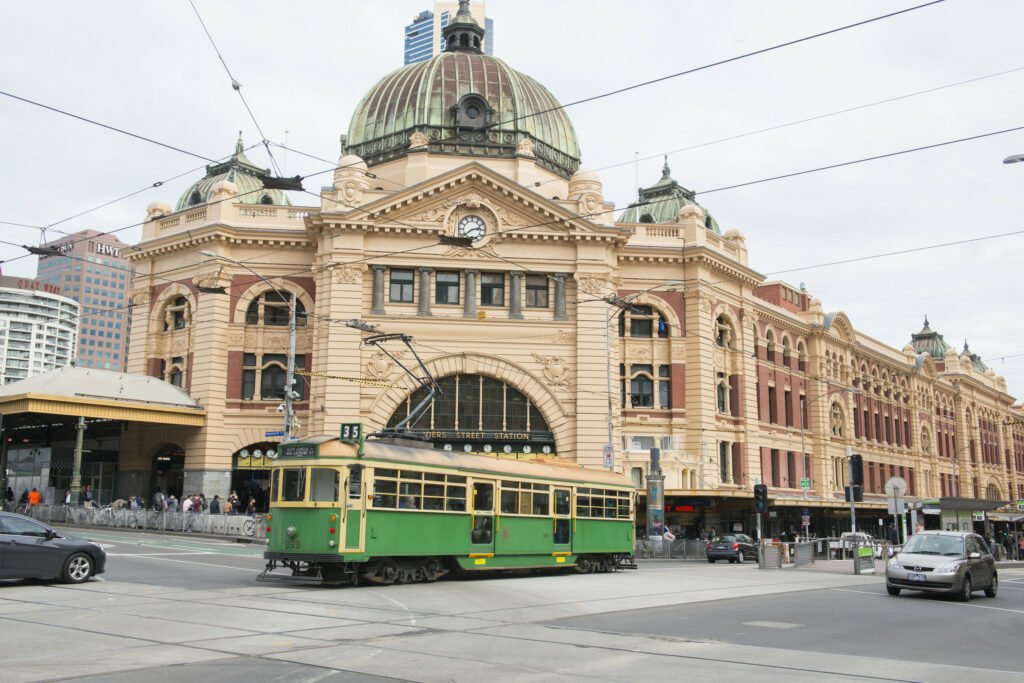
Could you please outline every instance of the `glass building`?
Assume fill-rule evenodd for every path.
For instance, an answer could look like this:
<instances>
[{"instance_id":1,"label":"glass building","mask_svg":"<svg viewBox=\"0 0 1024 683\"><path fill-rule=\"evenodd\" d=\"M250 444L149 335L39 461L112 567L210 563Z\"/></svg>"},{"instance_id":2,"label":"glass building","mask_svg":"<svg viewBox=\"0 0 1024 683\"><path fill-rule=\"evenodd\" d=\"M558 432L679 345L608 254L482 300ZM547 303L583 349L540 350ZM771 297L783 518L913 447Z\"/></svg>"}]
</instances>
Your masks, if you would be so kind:
<instances>
[{"instance_id":1,"label":"glass building","mask_svg":"<svg viewBox=\"0 0 1024 683\"><path fill-rule=\"evenodd\" d=\"M63 295L61 287L26 278L0 276L0 378L5 385L33 375L67 366L74 360L80 307L76 302Z\"/></svg>"},{"instance_id":2,"label":"glass building","mask_svg":"<svg viewBox=\"0 0 1024 683\"><path fill-rule=\"evenodd\" d=\"M409 25L405 27L404 65L422 62L440 53L442 30L458 10L458 2L435 2L433 10L425 10L418 14ZM484 53L493 56L493 20L485 17L485 2L474 3L470 3L470 11L485 28Z\"/></svg>"}]
</instances>

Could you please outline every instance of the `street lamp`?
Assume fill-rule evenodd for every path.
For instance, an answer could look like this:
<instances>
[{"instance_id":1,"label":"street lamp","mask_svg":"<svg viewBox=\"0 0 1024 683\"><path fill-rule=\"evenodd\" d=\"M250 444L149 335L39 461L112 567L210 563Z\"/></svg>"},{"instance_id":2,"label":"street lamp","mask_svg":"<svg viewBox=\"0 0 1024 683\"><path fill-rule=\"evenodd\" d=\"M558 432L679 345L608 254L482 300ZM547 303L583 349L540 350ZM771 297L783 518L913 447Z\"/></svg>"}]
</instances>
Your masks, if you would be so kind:
<instances>
[{"instance_id":1,"label":"street lamp","mask_svg":"<svg viewBox=\"0 0 1024 683\"><path fill-rule=\"evenodd\" d=\"M605 330L606 334L606 367L608 408L607 410L608 448L614 455L613 412L612 387L610 353L610 328L613 311L617 308L625 309L629 308L630 303L640 296L655 289L683 284L682 281L671 281L658 284L624 298L609 296L601 299L611 306L607 314Z\"/></svg>"},{"instance_id":2,"label":"street lamp","mask_svg":"<svg viewBox=\"0 0 1024 683\"><path fill-rule=\"evenodd\" d=\"M1024 154L1016 154L1008 157L1003 160L1003 164L1010 164L1015 163L1024 162Z\"/></svg>"},{"instance_id":3,"label":"street lamp","mask_svg":"<svg viewBox=\"0 0 1024 683\"><path fill-rule=\"evenodd\" d=\"M806 469L807 455L805 445L805 427L804 420L805 406L809 411L809 405L822 398L830 396L836 393L859 393L863 390L858 387L850 387L846 388L842 388L840 392L831 392L827 390L823 393L808 400L801 398L800 415L801 447L802 458L806 474ZM807 489L803 489L805 500L807 496ZM832 386L826 382L826 387Z\"/></svg>"},{"instance_id":4,"label":"street lamp","mask_svg":"<svg viewBox=\"0 0 1024 683\"><path fill-rule=\"evenodd\" d=\"M226 260L247 270L271 287L289 306L290 319L289 324L289 350L287 360L284 397L284 423L282 443L287 443L291 438L291 433L294 423L293 397L297 397L293 389L295 364L296 328L296 305L294 293L289 299L281 289L262 275L243 263L220 254L207 250L199 250L199 254L213 258Z\"/></svg>"}]
</instances>

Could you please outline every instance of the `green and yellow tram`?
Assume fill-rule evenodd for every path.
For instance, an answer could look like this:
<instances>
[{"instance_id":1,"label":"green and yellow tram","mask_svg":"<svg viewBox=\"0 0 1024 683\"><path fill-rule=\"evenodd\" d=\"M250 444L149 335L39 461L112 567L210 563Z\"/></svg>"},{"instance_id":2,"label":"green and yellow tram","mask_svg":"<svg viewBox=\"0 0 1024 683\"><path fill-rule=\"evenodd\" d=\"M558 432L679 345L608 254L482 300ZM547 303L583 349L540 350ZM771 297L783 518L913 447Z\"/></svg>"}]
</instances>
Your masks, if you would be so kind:
<instances>
[{"instance_id":1,"label":"green and yellow tram","mask_svg":"<svg viewBox=\"0 0 1024 683\"><path fill-rule=\"evenodd\" d=\"M619 474L551 461L524 461L426 448L411 442L344 442L333 436L319 436L281 445L272 469L270 513L267 518L268 564L260 579L286 578L336 584L371 582L387 584L434 580L450 571L469 571L572 567L585 573L633 566L635 495L631 480ZM272 573L280 567L292 573Z\"/></svg>"}]
</instances>

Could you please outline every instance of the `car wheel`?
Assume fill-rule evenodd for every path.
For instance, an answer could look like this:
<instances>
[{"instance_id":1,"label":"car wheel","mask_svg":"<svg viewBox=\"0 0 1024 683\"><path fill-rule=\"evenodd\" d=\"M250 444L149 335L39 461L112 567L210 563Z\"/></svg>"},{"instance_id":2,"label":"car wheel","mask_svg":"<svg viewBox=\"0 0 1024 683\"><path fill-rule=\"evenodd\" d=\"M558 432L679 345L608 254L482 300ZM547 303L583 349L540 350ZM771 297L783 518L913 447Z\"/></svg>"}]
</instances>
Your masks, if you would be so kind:
<instances>
[{"instance_id":1,"label":"car wheel","mask_svg":"<svg viewBox=\"0 0 1024 683\"><path fill-rule=\"evenodd\" d=\"M69 583L81 583L87 580L92 576L94 567L92 558L87 553L75 553L67 559L64 565L62 576L64 582Z\"/></svg>"},{"instance_id":2,"label":"car wheel","mask_svg":"<svg viewBox=\"0 0 1024 683\"><path fill-rule=\"evenodd\" d=\"M744 561L744 556L742 550L737 550L737 554L736 561L737 563L742 564Z\"/></svg>"},{"instance_id":3,"label":"car wheel","mask_svg":"<svg viewBox=\"0 0 1024 683\"><path fill-rule=\"evenodd\" d=\"M959 592L958 599L962 602L968 602L971 598L973 587L971 581L970 576L965 576L961 591Z\"/></svg>"},{"instance_id":4,"label":"car wheel","mask_svg":"<svg viewBox=\"0 0 1024 683\"><path fill-rule=\"evenodd\" d=\"M990 598L995 598L997 594L998 588L998 576L995 574L993 574L992 581L990 587L986 588L985 591L986 596Z\"/></svg>"},{"instance_id":5,"label":"car wheel","mask_svg":"<svg viewBox=\"0 0 1024 683\"><path fill-rule=\"evenodd\" d=\"M713 564L714 562L715 564L715 560L716 559L708 557L710 558L707 558L708 562Z\"/></svg>"},{"instance_id":6,"label":"car wheel","mask_svg":"<svg viewBox=\"0 0 1024 683\"><path fill-rule=\"evenodd\" d=\"M899 596L901 592L901 588L887 585L886 587L887 591L890 596Z\"/></svg>"}]
</instances>

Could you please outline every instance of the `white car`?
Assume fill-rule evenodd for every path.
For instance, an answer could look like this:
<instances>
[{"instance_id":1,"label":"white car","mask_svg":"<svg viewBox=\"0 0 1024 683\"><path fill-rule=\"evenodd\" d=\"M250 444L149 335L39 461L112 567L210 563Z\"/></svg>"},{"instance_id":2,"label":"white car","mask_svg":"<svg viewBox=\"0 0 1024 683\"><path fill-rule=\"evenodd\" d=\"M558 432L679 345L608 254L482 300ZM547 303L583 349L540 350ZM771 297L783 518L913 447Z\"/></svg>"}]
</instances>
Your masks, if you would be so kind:
<instances>
[{"instance_id":1,"label":"white car","mask_svg":"<svg viewBox=\"0 0 1024 683\"><path fill-rule=\"evenodd\" d=\"M830 556L834 559L842 559L853 556L855 547L867 545L872 547L874 556L879 559L883 557L883 543L870 535L863 532L843 532L839 540L830 541L829 546Z\"/></svg>"}]
</instances>

